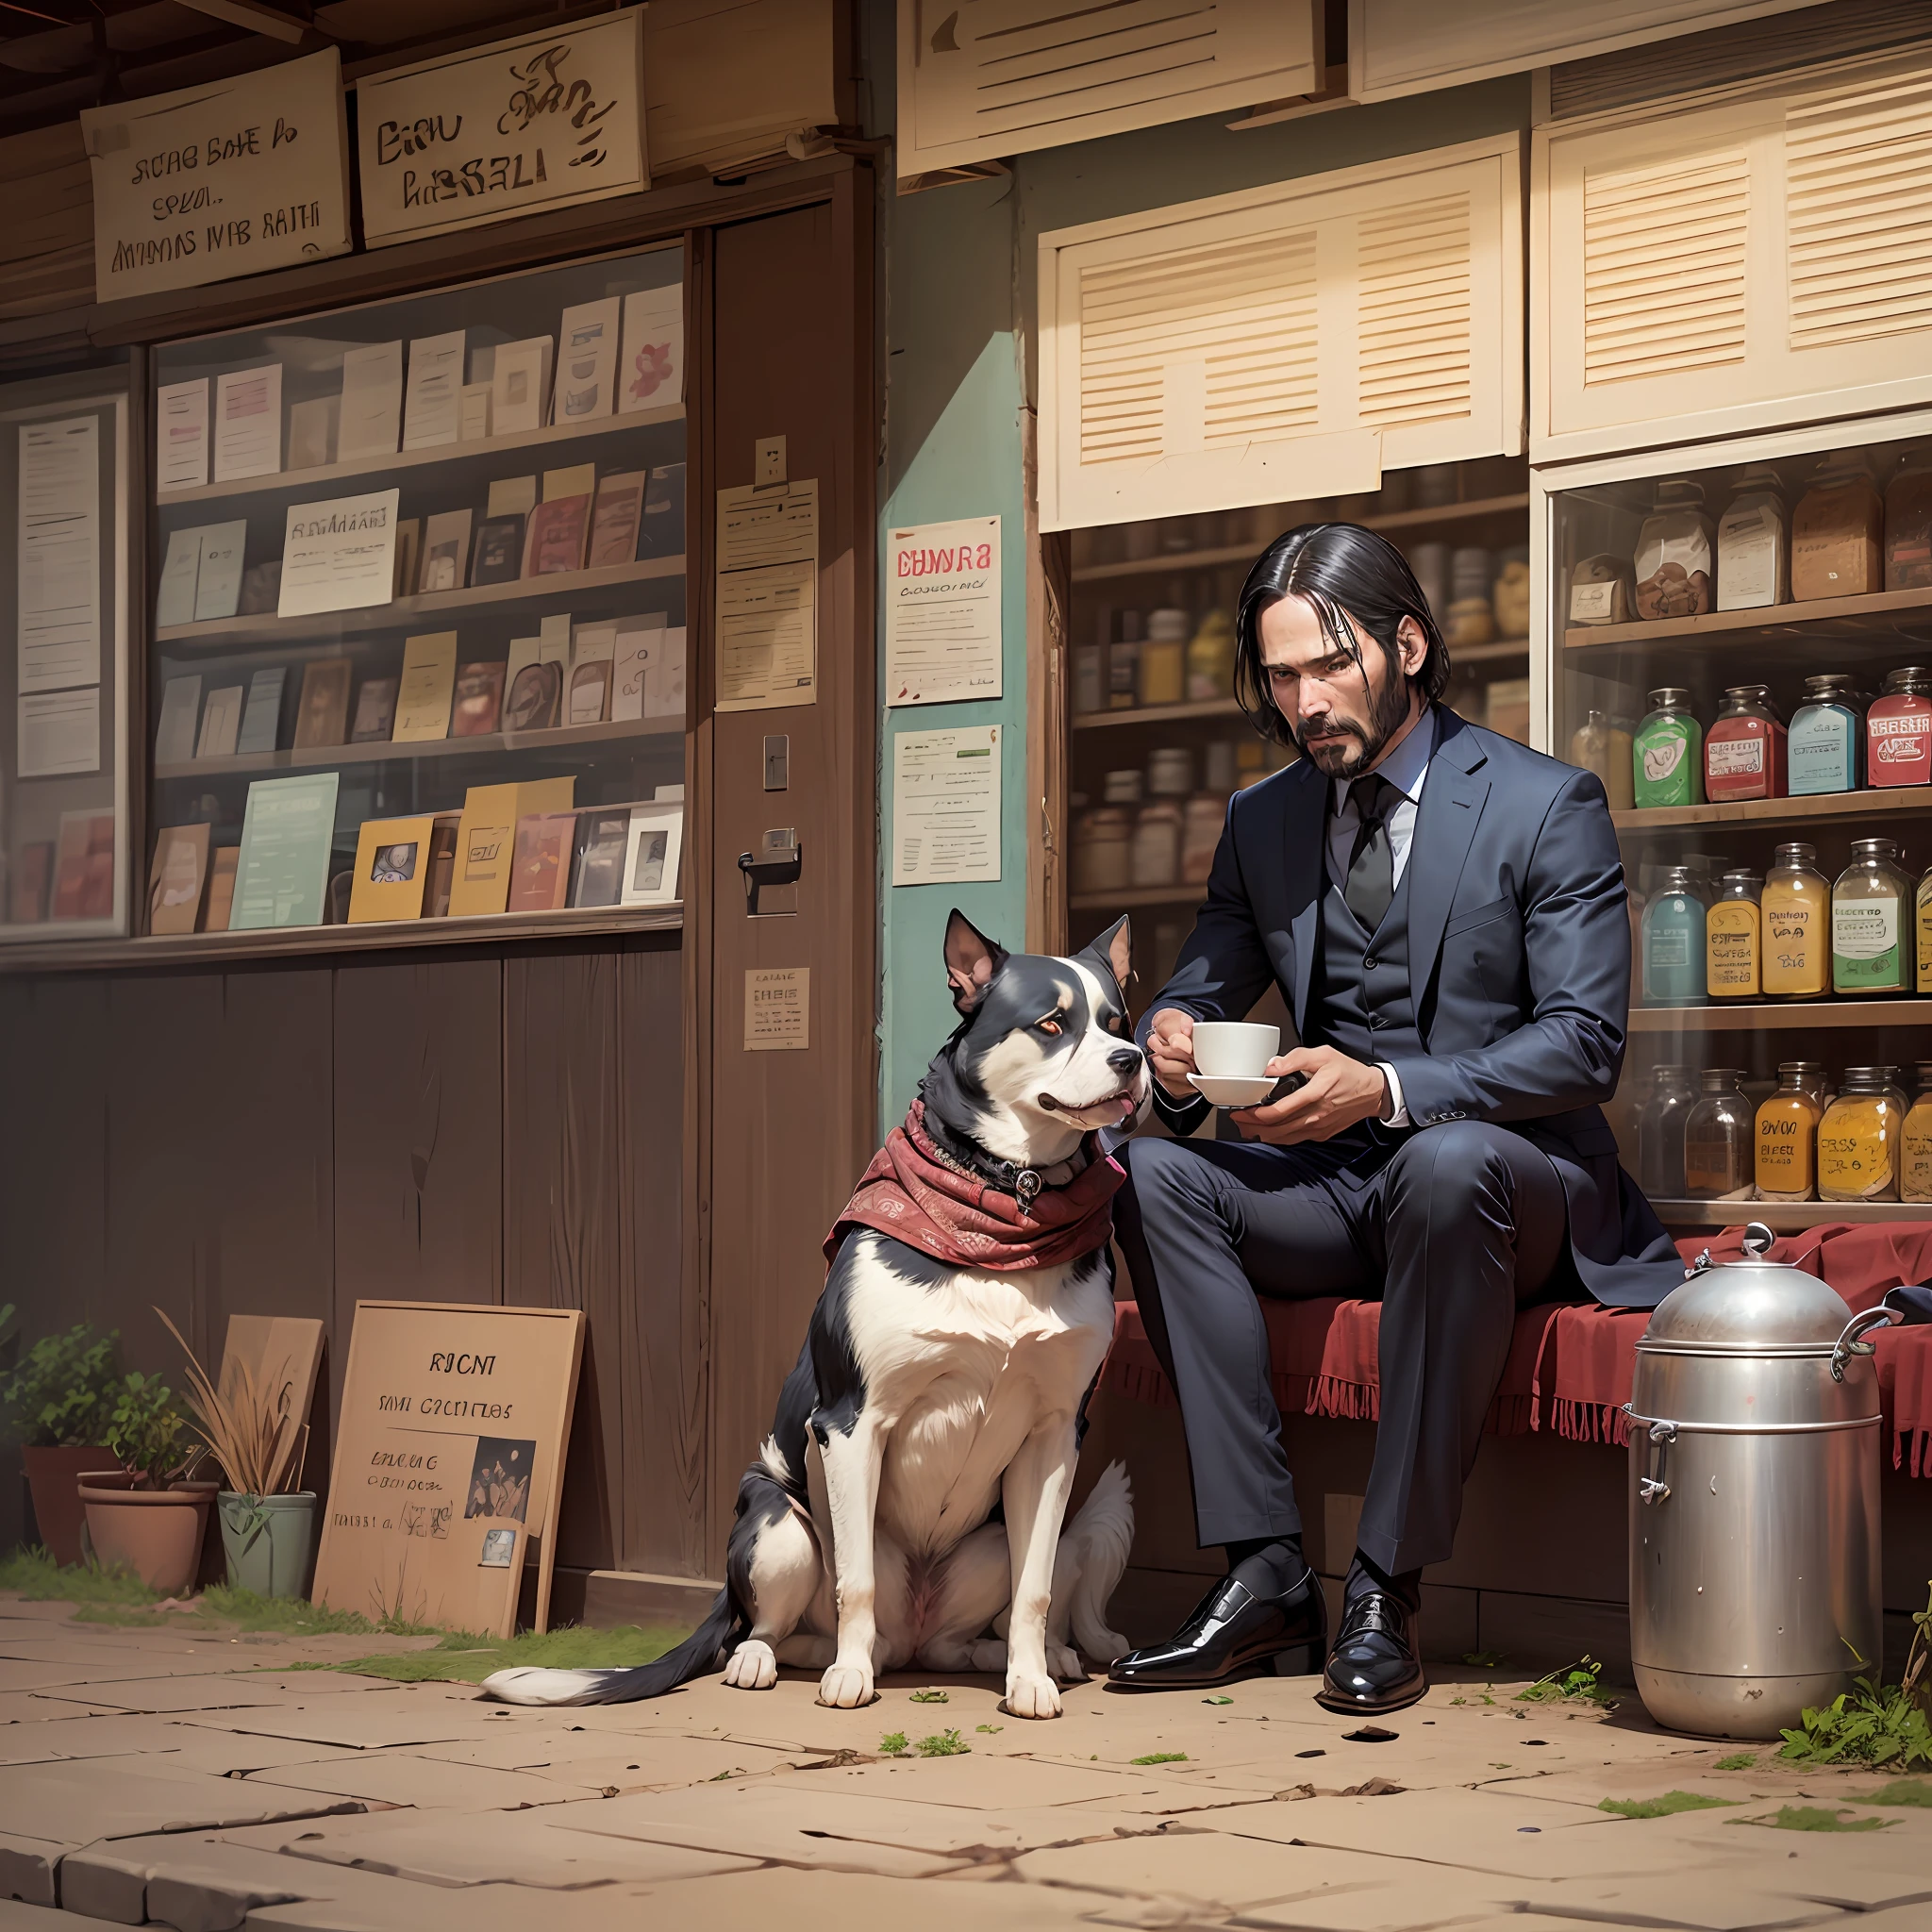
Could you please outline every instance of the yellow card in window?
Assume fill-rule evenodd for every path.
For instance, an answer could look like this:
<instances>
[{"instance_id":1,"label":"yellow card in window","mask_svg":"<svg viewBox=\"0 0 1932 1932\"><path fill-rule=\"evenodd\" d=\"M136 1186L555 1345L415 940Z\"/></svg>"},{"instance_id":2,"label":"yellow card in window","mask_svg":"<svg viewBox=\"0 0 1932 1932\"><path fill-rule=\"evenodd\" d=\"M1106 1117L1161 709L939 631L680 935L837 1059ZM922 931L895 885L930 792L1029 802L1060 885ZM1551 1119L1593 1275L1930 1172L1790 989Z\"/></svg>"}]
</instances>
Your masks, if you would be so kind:
<instances>
[{"instance_id":1,"label":"yellow card in window","mask_svg":"<svg viewBox=\"0 0 1932 1932\"><path fill-rule=\"evenodd\" d=\"M458 641L457 631L410 636L407 641L397 697L391 741L443 741L448 735Z\"/></svg>"},{"instance_id":2,"label":"yellow card in window","mask_svg":"<svg viewBox=\"0 0 1932 1932\"><path fill-rule=\"evenodd\" d=\"M348 924L420 918L430 868L430 846L435 824L434 814L364 822L360 827L352 887Z\"/></svg>"}]
</instances>

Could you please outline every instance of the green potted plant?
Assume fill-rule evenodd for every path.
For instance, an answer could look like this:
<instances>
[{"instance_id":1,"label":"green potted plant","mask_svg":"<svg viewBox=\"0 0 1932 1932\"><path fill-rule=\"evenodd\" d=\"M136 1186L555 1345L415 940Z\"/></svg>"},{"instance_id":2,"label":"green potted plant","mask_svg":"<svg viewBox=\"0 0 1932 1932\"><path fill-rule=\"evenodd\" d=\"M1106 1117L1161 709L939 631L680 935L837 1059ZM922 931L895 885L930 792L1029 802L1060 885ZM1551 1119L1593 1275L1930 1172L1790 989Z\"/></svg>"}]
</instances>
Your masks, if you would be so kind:
<instances>
[{"instance_id":1,"label":"green potted plant","mask_svg":"<svg viewBox=\"0 0 1932 1932\"><path fill-rule=\"evenodd\" d=\"M77 1483L94 1555L105 1566L125 1566L151 1589L165 1596L185 1595L195 1582L209 1511L218 1484L185 1479L185 1466L194 1451L187 1420L175 1406L172 1391L158 1376L130 1372L115 1391L106 1434L118 1470L90 1473Z\"/></svg>"},{"instance_id":2,"label":"green potted plant","mask_svg":"<svg viewBox=\"0 0 1932 1932\"><path fill-rule=\"evenodd\" d=\"M0 1376L0 1403L7 1410L9 1432L19 1437L41 1542L61 1566L81 1561L82 1511L75 1478L108 1460L107 1431L117 1379L117 1332L98 1336L89 1324L36 1341L11 1372Z\"/></svg>"},{"instance_id":3,"label":"green potted plant","mask_svg":"<svg viewBox=\"0 0 1932 1932\"><path fill-rule=\"evenodd\" d=\"M270 1597L298 1597L306 1586L314 1526L315 1492L296 1490L308 1430L291 1411L293 1384L285 1378L278 1387L258 1382L247 1363L237 1357L225 1360L219 1384L210 1378L171 1318L156 1309L187 1357L189 1386L184 1398L209 1454L227 1478L216 1500L230 1583Z\"/></svg>"}]
</instances>

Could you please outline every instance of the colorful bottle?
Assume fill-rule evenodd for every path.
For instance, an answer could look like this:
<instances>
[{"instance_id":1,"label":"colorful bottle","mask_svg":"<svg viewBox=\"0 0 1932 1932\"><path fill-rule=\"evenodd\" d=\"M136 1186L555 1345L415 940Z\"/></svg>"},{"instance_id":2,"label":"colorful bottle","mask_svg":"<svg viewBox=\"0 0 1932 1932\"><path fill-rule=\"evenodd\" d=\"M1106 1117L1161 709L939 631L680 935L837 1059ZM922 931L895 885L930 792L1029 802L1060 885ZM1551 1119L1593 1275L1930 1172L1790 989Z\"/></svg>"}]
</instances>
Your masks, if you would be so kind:
<instances>
[{"instance_id":1,"label":"colorful bottle","mask_svg":"<svg viewBox=\"0 0 1932 1932\"><path fill-rule=\"evenodd\" d=\"M1922 667L1902 667L1887 674L1881 696L1871 707L1867 716L1867 781L1874 789L1932 783L1932 673Z\"/></svg>"},{"instance_id":2,"label":"colorful bottle","mask_svg":"<svg viewBox=\"0 0 1932 1932\"><path fill-rule=\"evenodd\" d=\"M1916 1069L1917 1092L1901 1129L1900 1191L1903 1201L1932 1202L1932 1064L1921 1062Z\"/></svg>"},{"instance_id":3,"label":"colorful bottle","mask_svg":"<svg viewBox=\"0 0 1932 1932\"><path fill-rule=\"evenodd\" d=\"M1236 642L1234 621L1231 611L1218 607L1207 610L1186 650L1186 697L1191 704L1225 699L1232 694Z\"/></svg>"},{"instance_id":4,"label":"colorful bottle","mask_svg":"<svg viewBox=\"0 0 1932 1932\"><path fill-rule=\"evenodd\" d=\"M1804 796L1850 791L1863 783L1865 724L1849 678L1840 673L1807 677L1804 681L1805 697L1788 728L1787 763L1789 796Z\"/></svg>"},{"instance_id":5,"label":"colorful bottle","mask_svg":"<svg viewBox=\"0 0 1932 1932\"><path fill-rule=\"evenodd\" d=\"M1596 774L1604 783L1611 810L1630 808L1634 805L1632 739L1629 733L1618 728L1607 713L1593 708L1588 712L1586 723L1573 734L1570 749L1570 762Z\"/></svg>"},{"instance_id":6,"label":"colorful bottle","mask_svg":"<svg viewBox=\"0 0 1932 1932\"><path fill-rule=\"evenodd\" d=\"M1816 1197L1816 1133L1824 1113L1824 1104L1806 1083L1803 1063L1782 1063L1778 1090L1762 1103L1757 1113L1755 1140L1755 1179L1760 1199L1782 1201L1808 1201Z\"/></svg>"},{"instance_id":7,"label":"colorful bottle","mask_svg":"<svg viewBox=\"0 0 1932 1932\"><path fill-rule=\"evenodd\" d=\"M1138 672L1141 707L1166 706L1181 703L1184 697L1186 644L1192 625L1186 610L1178 608L1160 608L1148 614L1146 641L1140 646Z\"/></svg>"},{"instance_id":8,"label":"colorful bottle","mask_svg":"<svg viewBox=\"0 0 1932 1932\"><path fill-rule=\"evenodd\" d=\"M1883 839L1853 841L1851 863L1834 884L1832 893L1832 990L1839 994L1894 995L1907 991L1915 981L1915 945L1908 936L1908 908L1915 908L1914 883L1898 865L1896 842Z\"/></svg>"},{"instance_id":9,"label":"colorful bottle","mask_svg":"<svg viewBox=\"0 0 1932 1932\"><path fill-rule=\"evenodd\" d=\"M1763 932L1762 987L1770 998L1808 999L1824 996L1830 989L1830 883L1815 867L1816 850L1808 844L1790 843L1778 846L1760 898Z\"/></svg>"},{"instance_id":10,"label":"colorful bottle","mask_svg":"<svg viewBox=\"0 0 1932 1932\"><path fill-rule=\"evenodd\" d=\"M1691 712L1689 691L1681 688L1662 688L1648 694L1651 709L1642 721L1633 741L1633 803L1639 808L1681 807L1704 804L1701 728Z\"/></svg>"},{"instance_id":11,"label":"colorful bottle","mask_svg":"<svg viewBox=\"0 0 1932 1932\"><path fill-rule=\"evenodd\" d=\"M1716 1068L1705 1070L1701 1077L1701 1095L1685 1121L1685 1178L1687 1198L1711 1200L1740 1197L1747 1194L1754 1181L1754 1111L1740 1086L1741 1070Z\"/></svg>"},{"instance_id":12,"label":"colorful bottle","mask_svg":"<svg viewBox=\"0 0 1932 1932\"><path fill-rule=\"evenodd\" d=\"M1787 510L1778 472L1767 467L1753 467L1738 477L1738 493L1719 523L1717 535L1718 610L1732 610L1771 607L1787 601L1789 593L1789 546Z\"/></svg>"},{"instance_id":13,"label":"colorful bottle","mask_svg":"<svg viewBox=\"0 0 1932 1932\"><path fill-rule=\"evenodd\" d=\"M1707 1001L1706 911L1692 886L1688 869L1677 867L1667 870L1662 885L1645 907L1642 924L1641 1002L1647 1006L1702 1006Z\"/></svg>"},{"instance_id":14,"label":"colorful bottle","mask_svg":"<svg viewBox=\"0 0 1932 1932\"><path fill-rule=\"evenodd\" d=\"M1707 917L1707 986L1710 999L1755 999L1761 996L1762 939L1761 881L1750 871L1740 870L1724 873L1721 896Z\"/></svg>"},{"instance_id":15,"label":"colorful bottle","mask_svg":"<svg viewBox=\"0 0 1932 1932\"><path fill-rule=\"evenodd\" d=\"M1712 803L1785 797L1787 730L1771 700L1768 686L1757 684L1726 688L1719 715L1706 738L1704 749L1706 798Z\"/></svg>"},{"instance_id":16,"label":"colorful bottle","mask_svg":"<svg viewBox=\"0 0 1932 1932\"><path fill-rule=\"evenodd\" d=\"M1827 1108L1819 1127L1817 1165L1819 1199L1825 1201L1868 1201L1899 1199L1900 1108L1888 1088L1885 1069L1874 1067L1847 1067L1840 1089Z\"/></svg>"},{"instance_id":17,"label":"colorful bottle","mask_svg":"<svg viewBox=\"0 0 1932 1932\"><path fill-rule=\"evenodd\" d=\"M1655 1068L1652 1094L1639 1117L1639 1176L1644 1193L1654 1199L1682 1199L1685 1184L1685 1122L1696 1099L1690 1068L1668 1064Z\"/></svg>"}]
</instances>

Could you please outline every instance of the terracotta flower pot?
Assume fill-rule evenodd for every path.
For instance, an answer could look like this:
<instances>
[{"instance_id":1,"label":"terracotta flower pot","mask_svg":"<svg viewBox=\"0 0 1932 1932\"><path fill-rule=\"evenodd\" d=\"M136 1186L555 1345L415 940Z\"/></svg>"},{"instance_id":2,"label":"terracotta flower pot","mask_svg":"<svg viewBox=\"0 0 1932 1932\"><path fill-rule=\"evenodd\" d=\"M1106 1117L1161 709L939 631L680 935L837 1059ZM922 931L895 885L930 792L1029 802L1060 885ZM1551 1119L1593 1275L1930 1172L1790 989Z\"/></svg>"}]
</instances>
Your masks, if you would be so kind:
<instances>
[{"instance_id":1,"label":"terracotta flower pot","mask_svg":"<svg viewBox=\"0 0 1932 1932\"><path fill-rule=\"evenodd\" d=\"M22 1453L38 1529L38 1540L62 1568L76 1565L82 1560L81 1535L84 1516L76 1487L77 1477L112 1462L112 1452L101 1446L58 1447L23 1446Z\"/></svg>"},{"instance_id":2,"label":"terracotta flower pot","mask_svg":"<svg viewBox=\"0 0 1932 1932\"><path fill-rule=\"evenodd\" d=\"M125 1565L150 1589L164 1596L187 1595L195 1581L209 1512L219 1487L215 1482L177 1482L163 1490L144 1491L109 1486L110 1473L103 1473L104 1480L83 1477L77 1485L94 1554L103 1566Z\"/></svg>"}]
</instances>

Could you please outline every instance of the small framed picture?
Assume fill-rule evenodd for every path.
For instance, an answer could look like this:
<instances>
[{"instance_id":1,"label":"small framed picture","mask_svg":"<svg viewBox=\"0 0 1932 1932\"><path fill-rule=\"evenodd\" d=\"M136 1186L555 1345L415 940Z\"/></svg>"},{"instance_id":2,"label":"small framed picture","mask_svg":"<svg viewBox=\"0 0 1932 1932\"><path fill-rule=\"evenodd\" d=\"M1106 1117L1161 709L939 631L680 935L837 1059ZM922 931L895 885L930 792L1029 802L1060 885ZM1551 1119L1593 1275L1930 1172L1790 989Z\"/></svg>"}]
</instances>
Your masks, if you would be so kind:
<instances>
[{"instance_id":1,"label":"small framed picture","mask_svg":"<svg viewBox=\"0 0 1932 1932\"><path fill-rule=\"evenodd\" d=\"M624 906L667 905L678 901L683 814L681 800L635 805L631 809L620 902Z\"/></svg>"},{"instance_id":2,"label":"small framed picture","mask_svg":"<svg viewBox=\"0 0 1932 1932\"><path fill-rule=\"evenodd\" d=\"M485 1530L478 1567L500 1568L511 1568L515 1550L517 1532L509 1528L493 1528Z\"/></svg>"}]
</instances>

